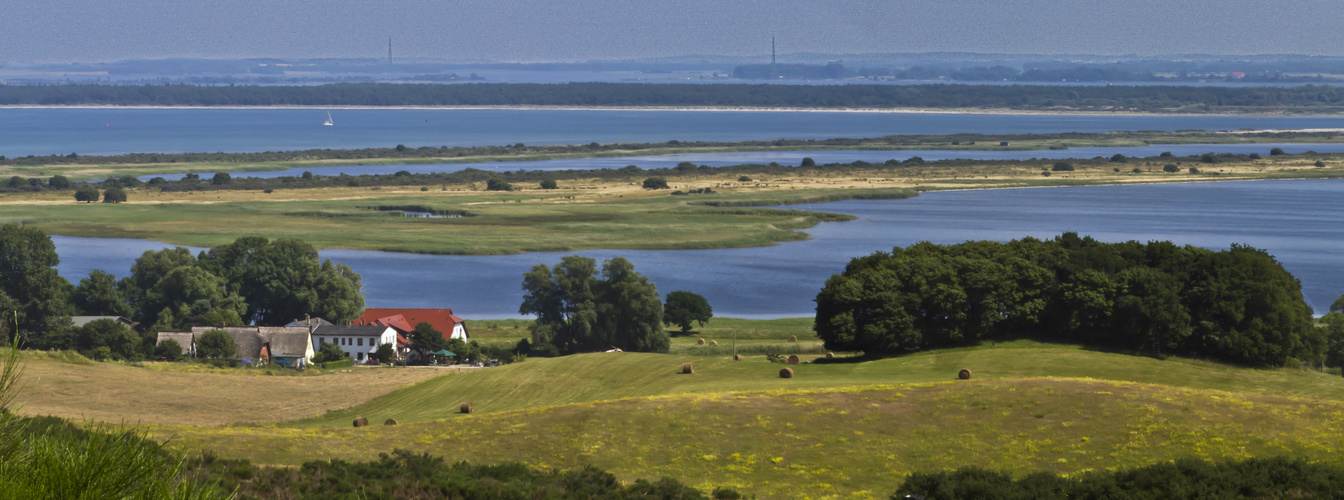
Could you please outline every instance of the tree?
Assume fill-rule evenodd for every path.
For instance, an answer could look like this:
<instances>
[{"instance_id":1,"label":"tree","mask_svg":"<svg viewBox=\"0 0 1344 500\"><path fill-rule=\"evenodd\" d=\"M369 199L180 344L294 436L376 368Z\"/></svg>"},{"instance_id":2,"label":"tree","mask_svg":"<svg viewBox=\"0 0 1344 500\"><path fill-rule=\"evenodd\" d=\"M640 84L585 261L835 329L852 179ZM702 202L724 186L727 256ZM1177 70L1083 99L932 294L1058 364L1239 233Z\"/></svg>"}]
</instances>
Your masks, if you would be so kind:
<instances>
[{"instance_id":1,"label":"tree","mask_svg":"<svg viewBox=\"0 0 1344 500\"><path fill-rule=\"evenodd\" d=\"M534 349L544 349L544 345L552 345L562 353L592 352L616 347L631 351L665 352L671 343L662 327L662 304L652 283L644 276L634 271L632 266L625 258L617 257L603 263L602 280L597 277L596 260L581 256L565 256L553 269L543 264L536 265L524 277L523 286L525 293L520 313L537 315L532 331Z\"/></svg>"},{"instance_id":2,"label":"tree","mask_svg":"<svg viewBox=\"0 0 1344 500\"><path fill-rule=\"evenodd\" d=\"M176 340L170 339L165 339L155 346L154 353L155 356L170 362L174 362L179 361L184 358L182 346Z\"/></svg>"},{"instance_id":3,"label":"tree","mask_svg":"<svg viewBox=\"0 0 1344 500\"><path fill-rule=\"evenodd\" d=\"M391 343L383 343L378 346L377 349L369 355L380 364L385 364L394 362L397 358L397 354L395 349Z\"/></svg>"},{"instance_id":4,"label":"tree","mask_svg":"<svg viewBox=\"0 0 1344 500\"><path fill-rule=\"evenodd\" d=\"M1050 171L1074 171L1075 167L1069 162L1060 161L1053 164Z\"/></svg>"},{"instance_id":5,"label":"tree","mask_svg":"<svg viewBox=\"0 0 1344 500\"><path fill-rule=\"evenodd\" d=\"M1317 160L1313 165L1317 168L1324 168L1326 165L1323 161L1319 160Z\"/></svg>"},{"instance_id":6,"label":"tree","mask_svg":"<svg viewBox=\"0 0 1344 500\"><path fill-rule=\"evenodd\" d=\"M1272 156L1283 155L1285 154L1284 150L1280 148L1276 147L1271 149L1269 154Z\"/></svg>"},{"instance_id":7,"label":"tree","mask_svg":"<svg viewBox=\"0 0 1344 500\"><path fill-rule=\"evenodd\" d=\"M214 174L210 182L214 185L227 185L232 183L232 178L230 174L226 172L218 172Z\"/></svg>"},{"instance_id":8,"label":"tree","mask_svg":"<svg viewBox=\"0 0 1344 500\"><path fill-rule=\"evenodd\" d=\"M224 280L200 267L180 267L170 272L147 292L140 308L145 323L152 325L154 330L174 330L202 324L214 324L239 325L247 311L243 298L228 289Z\"/></svg>"},{"instance_id":9,"label":"tree","mask_svg":"<svg viewBox=\"0 0 1344 500\"><path fill-rule=\"evenodd\" d=\"M447 341L443 339L442 333L433 328L428 322L419 322L412 331L408 333L411 349L422 355L427 355L430 353L445 349Z\"/></svg>"},{"instance_id":10,"label":"tree","mask_svg":"<svg viewBox=\"0 0 1344 500\"><path fill-rule=\"evenodd\" d=\"M47 183L49 188L56 190L61 190L70 189L72 185L71 181L63 175L55 175L49 179Z\"/></svg>"},{"instance_id":11,"label":"tree","mask_svg":"<svg viewBox=\"0 0 1344 500\"><path fill-rule=\"evenodd\" d=\"M801 162L801 167L814 167L816 164L812 158L808 157L804 157Z\"/></svg>"},{"instance_id":12,"label":"tree","mask_svg":"<svg viewBox=\"0 0 1344 500\"><path fill-rule=\"evenodd\" d=\"M68 301L69 283L57 273L55 268L59 263L54 244L47 235L37 228L7 224L0 227L0 315L9 332L17 314L18 330L24 343L31 342L32 347L43 348L42 336L53 335L69 326L71 308Z\"/></svg>"},{"instance_id":13,"label":"tree","mask_svg":"<svg viewBox=\"0 0 1344 500\"><path fill-rule=\"evenodd\" d=\"M662 189L668 189L670 188L665 179L658 177L649 177L644 180L642 184L642 188L651 190Z\"/></svg>"},{"instance_id":14,"label":"tree","mask_svg":"<svg viewBox=\"0 0 1344 500\"><path fill-rule=\"evenodd\" d=\"M1191 174L1196 174L1201 173L1199 169L1195 167L1189 167L1188 172Z\"/></svg>"},{"instance_id":15,"label":"tree","mask_svg":"<svg viewBox=\"0 0 1344 500\"><path fill-rule=\"evenodd\" d=\"M205 332L196 339L197 351L199 356L212 359L226 359L235 357L237 346L235 340L226 332L222 330L214 329Z\"/></svg>"},{"instance_id":16,"label":"tree","mask_svg":"<svg viewBox=\"0 0 1344 500\"><path fill-rule=\"evenodd\" d=\"M127 196L125 191L119 187L110 187L103 193L103 203L119 203L127 201Z\"/></svg>"},{"instance_id":17,"label":"tree","mask_svg":"<svg viewBox=\"0 0 1344 500\"><path fill-rule=\"evenodd\" d=\"M145 251L132 265L130 269L131 274L117 284L127 302L131 305L135 319L143 323L152 324L146 320L147 312L142 303L146 293L171 271L179 267L188 267L197 265L196 257L186 247L176 247L168 249Z\"/></svg>"},{"instance_id":18,"label":"tree","mask_svg":"<svg viewBox=\"0 0 1344 500\"><path fill-rule=\"evenodd\" d=\"M743 175L738 178L738 182L751 182L752 178L748 176L744 175Z\"/></svg>"},{"instance_id":19,"label":"tree","mask_svg":"<svg viewBox=\"0 0 1344 500\"><path fill-rule=\"evenodd\" d=\"M114 276L101 270L93 270L88 277L82 279L72 295L71 300L76 310L83 315L102 316L131 316L131 308L117 282Z\"/></svg>"},{"instance_id":20,"label":"tree","mask_svg":"<svg viewBox=\"0 0 1344 500\"><path fill-rule=\"evenodd\" d=\"M558 189L558 183L553 179L547 179L540 181L539 186L541 189L548 190Z\"/></svg>"},{"instance_id":21,"label":"tree","mask_svg":"<svg viewBox=\"0 0 1344 500\"><path fill-rule=\"evenodd\" d=\"M83 184L74 192L74 197L77 201L82 202L90 203L98 200L99 196L98 190L92 186L87 184Z\"/></svg>"},{"instance_id":22,"label":"tree","mask_svg":"<svg viewBox=\"0 0 1344 500\"><path fill-rule=\"evenodd\" d=\"M502 180L493 178L488 180L487 181L486 191L512 191L513 189L511 184Z\"/></svg>"},{"instance_id":23,"label":"tree","mask_svg":"<svg viewBox=\"0 0 1344 500\"><path fill-rule=\"evenodd\" d=\"M201 254L198 265L220 277L227 283L229 291L242 297L248 312L244 317L247 322L259 324L280 324L308 314L320 316L339 323L357 318L364 308L364 301L360 291L360 276L346 265L319 260L317 251L312 245L297 239L280 239L272 241L263 237L241 237L233 243L215 247Z\"/></svg>"},{"instance_id":24,"label":"tree","mask_svg":"<svg viewBox=\"0 0 1344 500\"><path fill-rule=\"evenodd\" d=\"M109 319L99 319L91 322L78 329L77 338L77 346L79 351L85 353L94 353L100 348L108 348L110 355L110 359L132 360L140 358L138 350L139 340L136 335L119 322Z\"/></svg>"},{"instance_id":25,"label":"tree","mask_svg":"<svg viewBox=\"0 0 1344 500\"><path fill-rule=\"evenodd\" d=\"M1344 295L1342 295L1334 301L1332 303L1329 307L1329 312L1339 312L1344 313Z\"/></svg>"},{"instance_id":26,"label":"tree","mask_svg":"<svg viewBox=\"0 0 1344 500\"><path fill-rule=\"evenodd\" d=\"M334 342L322 342L317 352L314 356L314 362L321 363L341 360L346 357L345 352L341 349L339 345Z\"/></svg>"},{"instance_id":27,"label":"tree","mask_svg":"<svg viewBox=\"0 0 1344 500\"><path fill-rule=\"evenodd\" d=\"M1163 172L1172 173L1179 172L1179 166L1175 164L1166 164L1163 168Z\"/></svg>"},{"instance_id":28,"label":"tree","mask_svg":"<svg viewBox=\"0 0 1344 500\"><path fill-rule=\"evenodd\" d=\"M691 330L692 322L696 322L702 327L712 316L712 309L703 296L685 291L674 291L667 294L664 306L664 325L680 325L683 335Z\"/></svg>"},{"instance_id":29,"label":"tree","mask_svg":"<svg viewBox=\"0 0 1344 500\"><path fill-rule=\"evenodd\" d=\"M1124 155L1119 153L1115 153L1112 157L1108 158L1110 162L1127 162L1128 158Z\"/></svg>"}]
</instances>

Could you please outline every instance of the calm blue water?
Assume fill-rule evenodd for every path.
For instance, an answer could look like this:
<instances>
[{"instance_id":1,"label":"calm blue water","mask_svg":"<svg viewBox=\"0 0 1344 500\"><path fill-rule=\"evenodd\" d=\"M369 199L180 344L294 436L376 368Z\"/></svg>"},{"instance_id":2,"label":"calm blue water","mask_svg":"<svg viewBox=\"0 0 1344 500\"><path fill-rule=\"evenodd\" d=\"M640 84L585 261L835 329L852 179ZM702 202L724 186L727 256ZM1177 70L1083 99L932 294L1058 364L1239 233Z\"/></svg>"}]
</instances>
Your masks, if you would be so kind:
<instances>
[{"instance_id":1,"label":"calm blue water","mask_svg":"<svg viewBox=\"0 0 1344 500\"><path fill-rule=\"evenodd\" d=\"M67 154L99 155L147 152L242 152L406 146L467 146L515 144L573 144L631 142L814 139L845 137L872 137L901 134L1098 132L1121 130L1202 130L1344 128L1344 118L1326 117L1183 116L1043 115L710 111L375 109L331 109L336 126L323 127L327 109L48 109L0 108L0 156Z\"/></svg>"},{"instance_id":2,"label":"calm blue water","mask_svg":"<svg viewBox=\"0 0 1344 500\"><path fill-rule=\"evenodd\" d=\"M769 318L813 315L813 297L831 274L841 271L850 258L923 241L954 243L969 240L1007 240L1029 236L1047 238L1069 230L1105 241L1164 240L1218 249L1241 243L1268 250L1302 281L1308 302L1320 313L1344 291L1344 180L1297 180L930 192L913 199L840 202L789 207L855 214L862 220L818 225L808 231L813 239L770 247L711 250L659 251L601 250L576 253L600 259L624 255L655 282L660 293L684 289L706 296L719 316ZM535 253L505 256L436 256L328 249L321 257L348 264L362 274L368 307L449 307L469 319L517 317L522 274L537 263L556 264L564 253ZM147 241L53 237L62 259L59 272L74 282L96 267L124 276L140 252L166 246Z\"/></svg>"},{"instance_id":3,"label":"calm blue water","mask_svg":"<svg viewBox=\"0 0 1344 500\"><path fill-rule=\"evenodd\" d=\"M1177 156L1198 155L1211 152L1268 155L1271 148L1278 147L1291 154L1313 151L1321 153L1344 153L1344 144L1303 144L1212 144L1156 145L1137 147L1083 147L1064 150L1002 151L958 151L936 150L874 151L851 150L702 153L606 158L565 159L536 161L509 161L474 163L439 163L431 164L310 167L264 172L230 172L233 177L269 178L301 175L305 170L321 176L379 174L392 174L402 170L414 173L453 172L468 168L492 171L537 170L549 171L618 168L633 164L645 169L672 168L682 161L716 167L746 164L766 164L775 162L786 165L799 165L803 157L810 157L819 164L864 161L878 163L893 159L902 161L917 156L929 161L945 159L1001 160L1042 158L1047 159L1082 159L1098 157L1108 158L1117 153L1138 157L1155 156L1167 151ZM149 175L139 178L146 181L154 177L180 179L182 174L172 175Z\"/></svg>"}]
</instances>

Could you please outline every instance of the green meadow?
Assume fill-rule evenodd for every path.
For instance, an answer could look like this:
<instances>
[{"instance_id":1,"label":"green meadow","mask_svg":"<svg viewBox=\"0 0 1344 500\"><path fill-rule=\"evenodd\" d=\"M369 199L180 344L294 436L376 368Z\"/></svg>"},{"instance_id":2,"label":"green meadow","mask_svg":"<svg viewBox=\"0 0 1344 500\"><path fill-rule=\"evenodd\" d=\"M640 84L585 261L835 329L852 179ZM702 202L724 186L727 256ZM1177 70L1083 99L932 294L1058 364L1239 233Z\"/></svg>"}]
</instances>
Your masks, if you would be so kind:
<instances>
[{"instance_id":1,"label":"green meadow","mask_svg":"<svg viewBox=\"0 0 1344 500\"><path fill-rule=\"evenodd\" d=\"M1336 450L1344 443L1344 378L1306 370L1243 368L1180 358L1157 359L1025 341L1016 341L869 361L811 362L823 356L804 356L788 380L778 376L784 366L753 354L742 361L686 354L597 353L542 359L423 380L359 405L310 418L276 424L215 427L163 426L151 429L173 449L192 452L204 450L266 464L295 465L314 459L370 459L394 447L480 463L519 461L545 469L565 469L589 464L610 470L623 480L669 476L705 489L726 485L765 498L886 497L908 472L977 465L1025 473L1041 469L1065 473L1139 465L1188 456L1214 460L1285 454L1340 463ZM351 421L361 415L375 426L352 429ZM974 371L972 380L955 380L962 367ZM471 415L459 412L463 402L474 404ZM693 363L693 374L680 373L684 362ZM398 426L376 425L394 418Z\"/></svg>"}]
</instances>

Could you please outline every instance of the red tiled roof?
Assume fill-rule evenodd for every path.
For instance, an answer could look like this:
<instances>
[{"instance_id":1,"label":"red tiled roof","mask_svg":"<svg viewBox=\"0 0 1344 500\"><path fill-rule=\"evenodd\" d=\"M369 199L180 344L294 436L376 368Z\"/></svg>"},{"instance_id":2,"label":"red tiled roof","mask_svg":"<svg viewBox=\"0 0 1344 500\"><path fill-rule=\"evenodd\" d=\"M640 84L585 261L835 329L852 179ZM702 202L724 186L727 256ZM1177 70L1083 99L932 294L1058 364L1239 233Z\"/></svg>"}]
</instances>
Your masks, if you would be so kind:
<instances>
[{"instance_id":1,"label":"red tiled roof","mask_svg":"<svg viewBox=\"0 0 1344 500\"><path fill-rule=\"evenodd\" d=\"M388 308L368 308L354 323L359 325L372 324L378 324L395 328L400 330L405 326L405 331L409 331L421 322L427 322L436 330L442 333L444 339L450 339L455 325L463 323L461 318L453 314L452 309L410 309Z\"/></svg>"}]
</instances>

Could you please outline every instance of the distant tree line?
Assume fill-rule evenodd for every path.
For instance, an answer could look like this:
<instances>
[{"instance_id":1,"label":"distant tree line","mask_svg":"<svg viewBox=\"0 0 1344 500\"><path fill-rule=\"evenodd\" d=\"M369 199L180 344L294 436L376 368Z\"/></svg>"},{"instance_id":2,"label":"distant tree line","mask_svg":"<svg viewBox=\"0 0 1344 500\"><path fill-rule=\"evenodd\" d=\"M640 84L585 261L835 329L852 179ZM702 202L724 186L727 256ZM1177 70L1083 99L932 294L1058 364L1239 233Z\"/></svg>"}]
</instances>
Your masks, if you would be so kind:
<instances>
[{"instance_id":1,"label":"distant tree line","mask_svg":"<svg viewBox=\"0 0 1344 500\"><path fill-rule=\"evenodd\" d=\"M315 248L299 240L247 237L195 254L182 247L145 252L122 279L97 269L74 286L56 273L59 258L50 237L35 228L9 224L0 227L0 331L10 340L16 331L23 347L52 350L77 350L96 359L139 359L154 357L157 330L181 330L194 326L259 324L280 325L309 314L335 321L352 320L362 313L364 301L360 291L360 276L345 265L319 260ZM73 327L71 315L128 317L140 325L136 332L113 320L98 320L81 327Z\"/></svg>"},{"instance_id":2,"label":"distant tree line","mask_svg":"<svg viewBox=\"0 0 1344 500\"><path fill-rule=\"evenodd\" d=\"M83 155L77 154L10 157L0 156L0 165L20 166L201 163L253 163L331 160L398 159L446 159L466 157L543 156L566 154L594 154L612 151L639 151L655 149L685 150L708 148L788 148L921 147L942 149L986 143L1044 140L1066 140L1163 139L1178 138L1182 143L1206 138L1214 142L1226 141L1226 135L1200 131L1164 132L1121 132L1098 133L1002 134L895 135L872 138L790 139L721 142L668 140L664 142L557 145L527 145L519 143L509 145L452 147L446 146L409 147L404 145L384 148L326 149L232 153L219 152L157 153L132 153L113 155ZM1330 140L1340 134L1328 132L1260 132L1237 135L1246 138L1264 138L1299 141L1316 138ZM31 182L25 178L9 179L6 187L14 188L22 186L8 184Z\"/></svg>"},{"instance_id":3,"label":"distant tree line","mask_svg":"<svg viewBox=\"0 0 1344 500\"><path fill-rule=\"evenodd\" d=\"M777 162L713 167L684 162L674 167L647 169L632 165L616 169L520 170L499 172L468 168L456 172L416 173L401 171L391 174L375 174L323 176L307 171L300 175L264 178L244 177L235 178L224 171L205 176L193 173L172 181L159 177L144 182L130 175L85 183L68 181L62 176L53 177L52 181L14 177L9 184L0 184L0 192L22 192L67 189L85 185L104 190L139 187L167 192L233 190L264 190L342 187L413 186L438 186L479 183L482 189L511 190L530 185L546 189L556 189L560 180L592 179L637 181L641 184L652 177L664 180L709 175L733 175L750 180L752 175L805 175L811 173L897 172L914 167L927 168L948 168L970 166L1032 167L1046 169L1064 168L1060 162L1070 167L1108 166L1116 162L1112 158L1102 157L1064 162L1043 159L1001 160L948 159L932 161L913 156L905 160L889 160L879 163L863 161L819 164L806 157L798 166L784 165ZM1260 159L1260 154L1209 153L1179 157L1165 153L1154 157L1125 157L1124 162L1192 162L1205 163L1242 162ZM1299 157L1333 159L1341 155L1306 153ZM55 178L60 177L65 188L56 188ZM114 199L125 201L126 192L122 191ZM662 188L654 180L651 187Z\"/></svg>"},{"instance_id":4,"label":"distant tree line","mask_svg":"<svg viewBox=\"0 0 1344 500\"><path fill-rule=\"evenodd\" d=\"M832 276L817 297L815 329L829 350L862 351L870 355L889 355L926 349L970 345L983 341L1032 338L1135 351L1157 355L1183 355L1258 366L1285 366L1293 359L1319 361L1324 353L1327 336L1313 324L1312 310L1303 299L1300 283L1265 251L1237 245L1223 252L1163 242L1104 243L1069 232L1050 240L1026 238L1005 243L980 241L951 245L924 243L853 259L842 274Z\"/></svg>"},{"instance_id":5,"label":"distant tree line","mask_svg":"<svg viewBox=\"0 0 1344 500\"><path fill-rule=\"evenodd\" d=\"M1287 75L1280 71L1251 70L1239 69L1233 75L1230 67L1219 70L1163 72L1168 74L1158 74L1153 71L1086 65L1021 69L1004 65L984 66L937 65L915 65L907 67L847 67L837 61L824 64L757 64L736 66L732 72L734 78L756 80L791 79L828 80L855 78L885 79L911 81L930 80L945 80L961 82L1160 82L1174 82L1211 81L1276 83L1339 82L1340 78L1320 75Z\"/></svg>"},{"instance_id":6,"label":"distant tree line","mask_svg":"<svg viewBox=\"0 0 1344 500\"><path fill-rule=\"evenodd\" d=\"M0 86L0 105L228 106L478 106L493 105L588 106L687 106L864 108L969 108L1119 110L1159 112L1177 110L1188 112L1271 108L1322 111L1344 106L1344 88L1329 86L1255 87L1172 86L910 85L760 85L714 84L703 85L589 82L557 84L383 84L349 83L307 86L273 86L111 85L83 84L32 86Z\"/></svg>"}]
</instances>

